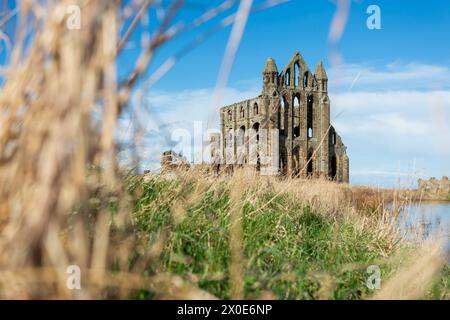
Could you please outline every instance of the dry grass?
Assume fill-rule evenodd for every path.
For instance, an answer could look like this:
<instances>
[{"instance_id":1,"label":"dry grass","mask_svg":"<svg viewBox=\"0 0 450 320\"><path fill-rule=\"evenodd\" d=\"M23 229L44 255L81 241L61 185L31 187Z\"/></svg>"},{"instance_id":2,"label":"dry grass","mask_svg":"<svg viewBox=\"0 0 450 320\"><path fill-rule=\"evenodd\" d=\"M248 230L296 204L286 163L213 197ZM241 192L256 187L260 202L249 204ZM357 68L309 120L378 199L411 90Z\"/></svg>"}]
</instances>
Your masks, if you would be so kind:
<instances>
[{"instance_id":1,"label":"dry grass","mask_svg":"<svg viewBox=\"0 0 450 320\"><path fill-rule=\"evenodd\" d=\"M446 264L443 254L442 245L443 244L433 239L426 243L403 262L402 267L382 287L380 291L375 294L374 299L392 300L419 299L425 296L430 287L430 284L439 276L439 272L442 270L442 266Z\"/></svg>"},{"instance_id":2,"label":"dry grass","mask_svg":"<svg viewBox=\"0 0 450 320\"><path fill-rule=\"evenodd\" d=\"M139 242L134 236L130 216L132 203L125 189L123 175L118 168L116 142L114 137L119 116L126 111L129 97L137 81L147 68L156 50L181 32L192 30L230 8L234 1L201 13L198 19L184 27L172 24L175 14L183 8L183 1L174 1L159 19L150 40L144 43L134 69L123 75L124 81L119 83L116 61L130 36L148 14L148 9L161 5L150 0L125 2L88 0L39 2L27 0L18 2L13 10L5 8L2 14L8 27L1 37L10 44L6 65L2 68L4 82L0 97L0 223L1 228L0 249L0 298L79 298L124 297L129 293L110 289L109 273L114 270L142 277L144 268L153 255L146 253L141 255L142 261L129 265L129 256L139 250ZM73 263L79 265L84 273L82 294L70 291L65 287L66 267ZM67 25L67 8L74 3L80 7L81 30L70 30ZM158 277L156 288L165 296L164 288L171 288L173 281L170 276ZM178 290L176 297L206 297L194 290ZM183 285L175 278L178 289Z\"/></svg>"}]
</instances>

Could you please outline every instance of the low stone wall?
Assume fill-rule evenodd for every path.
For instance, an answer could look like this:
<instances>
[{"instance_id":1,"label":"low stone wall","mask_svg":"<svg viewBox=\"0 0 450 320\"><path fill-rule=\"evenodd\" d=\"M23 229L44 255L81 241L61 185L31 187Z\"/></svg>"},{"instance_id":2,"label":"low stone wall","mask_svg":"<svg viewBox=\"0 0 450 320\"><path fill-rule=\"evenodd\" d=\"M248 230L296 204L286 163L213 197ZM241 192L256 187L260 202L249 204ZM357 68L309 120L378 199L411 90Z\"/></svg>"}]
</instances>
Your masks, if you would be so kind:
<instances>
[{"instance_id":1,"label":"low stone wall","mask_svg":"<svg viewBox=\"0 0 450 320\"><path fill-rule=\"evenodd\" d=\"M443 176L442 179L437 179L433 177L427 180L421 179L418 180L418 192L422 195L429 198L444 199L450 199L450 182L448 176Z\"/></svg>"}]
</instances>

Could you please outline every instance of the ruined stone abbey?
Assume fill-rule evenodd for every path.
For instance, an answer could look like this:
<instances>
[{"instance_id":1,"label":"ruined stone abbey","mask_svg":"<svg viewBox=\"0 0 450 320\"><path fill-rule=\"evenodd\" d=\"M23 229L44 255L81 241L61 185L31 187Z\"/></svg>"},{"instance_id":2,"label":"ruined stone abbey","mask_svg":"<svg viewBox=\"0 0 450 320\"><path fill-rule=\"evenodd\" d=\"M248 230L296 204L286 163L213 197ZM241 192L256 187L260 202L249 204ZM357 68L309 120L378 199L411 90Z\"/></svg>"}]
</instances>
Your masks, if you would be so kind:
<instances>
[{"instance_id":1,"label":"ruined stone abbey","mask_svg":"<svg viewBox=\"0 0 450 320\"><path fill-rule=\"evenodd\" d=\"M287 65L279 72L275 62L271 57L267 60L263 74L263 86L261 94L257 97L220 108L220 119L221 133L211 136L211 152L212 162L228 169L238 166L254 166L261 174L272 175L326 177L341 182L349 182L349 159L346 153L346 147L330 122L330 100L328 96L328 79L322 62L318 65L314 74L310 72L299 52L296 52Z\"/></svg>"}]
</instances>

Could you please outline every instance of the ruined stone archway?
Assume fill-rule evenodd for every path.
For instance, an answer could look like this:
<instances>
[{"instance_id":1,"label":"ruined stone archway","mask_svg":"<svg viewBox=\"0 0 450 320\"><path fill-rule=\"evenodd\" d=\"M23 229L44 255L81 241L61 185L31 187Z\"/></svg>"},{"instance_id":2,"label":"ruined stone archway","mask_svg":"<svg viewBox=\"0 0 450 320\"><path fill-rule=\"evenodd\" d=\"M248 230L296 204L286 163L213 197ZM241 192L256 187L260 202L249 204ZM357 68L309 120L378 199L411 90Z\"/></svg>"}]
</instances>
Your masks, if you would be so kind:
<instances>
[{"instance_id":1,"label":"ruined stone archway","mask_svg":"<svg viewBox=\"0 0 450 320\"><path fill-rule=\"evenodd\" d=\"M248 139L249 148L249 163L256 166L258 158L259 154L260 131L260 124L259 122L255 122L251 127Z\"/></svg>"},{"instance_id":2,"label":"ruined stone archway","mask_svg":"<svg viewBox=\"0 0 450 320\"><path fill-rule=\"evenodd\" d=\"M237 163L238 165L242 165L247 163L246 146L246 129L244 125L239 128L236 136L237 156Z\"/></svg>"}]
</instances>

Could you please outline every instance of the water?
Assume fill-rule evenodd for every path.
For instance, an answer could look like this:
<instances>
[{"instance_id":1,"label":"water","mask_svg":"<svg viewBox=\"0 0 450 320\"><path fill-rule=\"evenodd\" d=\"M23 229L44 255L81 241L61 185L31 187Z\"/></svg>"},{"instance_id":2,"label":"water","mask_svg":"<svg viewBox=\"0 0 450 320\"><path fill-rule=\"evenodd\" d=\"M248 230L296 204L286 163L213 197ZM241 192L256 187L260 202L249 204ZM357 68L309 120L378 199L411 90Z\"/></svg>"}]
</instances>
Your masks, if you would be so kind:
<instances>
[{"instance_id":1,"label":"water","mask_svg":"<svg viewBox=\"0 0 450 320\"><path fill-rule=\"evenodd\" d=\"M427 238L435 234L439 234L439 237L443 238L446 244L447 252L450 252L450 202L424 202L420 203L414 203L406 207L405 208L401 215L401 226L408 236L412 237L417 236Z\"/></svg>"}]
</instances>

